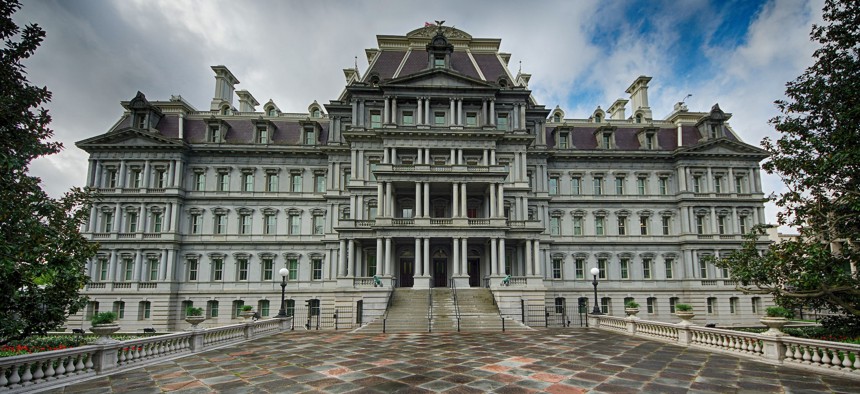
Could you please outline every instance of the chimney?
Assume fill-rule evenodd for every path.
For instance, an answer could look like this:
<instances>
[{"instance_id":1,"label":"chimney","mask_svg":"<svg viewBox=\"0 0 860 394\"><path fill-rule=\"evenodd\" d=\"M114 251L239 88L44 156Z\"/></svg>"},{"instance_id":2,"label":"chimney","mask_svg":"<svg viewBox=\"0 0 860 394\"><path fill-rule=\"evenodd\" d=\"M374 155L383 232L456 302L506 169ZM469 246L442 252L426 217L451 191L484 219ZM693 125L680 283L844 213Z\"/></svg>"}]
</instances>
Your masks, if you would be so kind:
<instances>
[{"instance_id":1,"label":"chimney","mask_svg":"<svg viewBox=\"0 0 860 394\"><path fill-rule=\"evenodd\" d=\"M629 100L619 98L609 107L608 111L610 119L617 120L623 120L626 118L625 113L625 107Z\"/></svg>"},{"instance_id":2,"label":"chimney","mask_svg":"<svg viewBox=\"0 0 860 394\"><path fill-rule=\"evenodd\" d=\"M642 113L645 119L652 119L652 113L649 105L647 92L648 84L652 78L647 76L640 76L626 89L626 93L630 94L630 99L632 102L632 110L635 114L637 111Z\"/></svg>"},{"instance_id":3,"label":"chimney","mask_svg":"<svg viewBox=\"0 0 860 394\"><path fill-rule=\"evenodd\" d=\"M259 103L252 95L251 93L246 90L240 90L235 92L239 98L239 112L256 112L256 107Z\"/></svg>"},{"instance_id":4,"label":"chimney","mask_svg":"<svg viewBox=\"0 0 860 394\"><path fill-rule=\"evenodd\" d=\"M228 68L222 65L212 66L211 68L215 73L216 84L215 85L215 93L210 108L213 111L218 111L225 103L232 107L232 102L235 85L240 83L238 79L230 72Z\"/></svg>"}]
</instances>

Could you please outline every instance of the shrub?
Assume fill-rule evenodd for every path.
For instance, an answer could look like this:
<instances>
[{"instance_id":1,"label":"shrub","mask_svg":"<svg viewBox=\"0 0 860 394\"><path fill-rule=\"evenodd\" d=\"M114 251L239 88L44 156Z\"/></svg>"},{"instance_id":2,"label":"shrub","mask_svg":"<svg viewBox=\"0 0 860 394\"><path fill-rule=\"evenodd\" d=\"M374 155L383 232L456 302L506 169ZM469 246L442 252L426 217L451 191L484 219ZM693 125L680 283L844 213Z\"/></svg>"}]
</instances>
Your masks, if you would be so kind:
<instances>
[{"instance_id":1,"label":"shrub","mask_svg":"<svg viewBox=\"0 0 860 394\"><path fill-rule=\"evenodd\" d=\"M243 311L248 312L246 311L250 311L254 308L250 305L243 305L241 309Z\"/></svg>"},{"instance_id":2,"label":"shrub","mask_svg":"<svg viewBox=\"0 0 860 394\"><path fill-rule=\"evenodd\" d=\"M628 301L625 305L626 308L639 308L639 304L637 302L630 300L632 301Z\"/></svg>"},{"instance_id":3,"label":"shrub","mask_svg":"<svg viewBox=\"0 0 860 394\"><path fill-rule=\"evenodd\" d=\"M186 316L202 316L203 314L203 308L188 307L186 310Z\"/></svg>"},{"instance_id":4,"label":"shrub","mask_svg":"<svg viewBox=\"0 0 860 394\"><path fill-rule=\"evenodd\" d=\"M676 311L683 312L688 312L692 311L692 307L688 304L676 304L675 307Z\"/></svg>"},{"instance_id":5,"label":"shrub","mask_svg":"<svg viewBox=\"0 0 860 394\"><path fill-rule=\"evenodd\" d=\"M829 316L822 318L820 322L822 326L828 330L828 332L834 335L849 337L854 338L860 337L860 317L856 316Z\"/></svg>"},{"instance_id":6,"label":"shrub","mask_svg":"<svg viewBox=\"0 0 860 394\"><path fill-rule=\"evenodd\" d=\"M113 312L101 312L96 314L91 318L91 322L93 325L106 324L111 324L117 319L117 315Z\"/></svg>"},{"instance_id":7,"label":"shrub","mask_svg":"<svg viewBox=\"0 0 860 394\"><path fill-rule=\"evenodd\" d=\"M770 307L766 308L766 316L771 317L779 317L790 318L794 315L791 311L785 308L777 306L773 306L775 307Z\"/></svg>"}]
</instances>

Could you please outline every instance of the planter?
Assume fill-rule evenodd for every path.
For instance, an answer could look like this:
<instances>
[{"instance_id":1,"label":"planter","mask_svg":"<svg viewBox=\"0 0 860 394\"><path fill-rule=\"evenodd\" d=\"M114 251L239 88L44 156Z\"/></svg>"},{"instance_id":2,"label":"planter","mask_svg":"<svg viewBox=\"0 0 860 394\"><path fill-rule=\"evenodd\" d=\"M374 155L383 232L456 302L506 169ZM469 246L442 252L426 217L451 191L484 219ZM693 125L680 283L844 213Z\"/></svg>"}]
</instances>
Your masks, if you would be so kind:
<instances>
[{"instance_id":1,"label":"planter","mask_svg":"<svg viewBox=\"0 0 860 394\"><path fill-rule=\"evenodd\" d=\"M253 309L248 311L242 311L241 314L245 321L249 321L253 317L254 313Z\"/></svg>"},{"instance_id":2,"label":"planter","mask_svg":"<svg viewBox=\"0 0 860 394\"><path fill-rule=\"evenodd\" d=\"M639 311L639 308L625 308L625 312L626 314L628 319L632 319L634 320L639 319L637 315Z\"/></svg>"},{"instance_id":3,"label":"planter","mask_svg":"<svg viewBox=\"0 0 860 394\"><path fill-rule=\"evenodd\" d=\"M780 330L788 323L788 319L784 317L761 317L760 322L768 327L768 330L761 335L776 336L787 335Z\"/></svg>"},{"instance_id":4,"label":"planter","mask_svg":"<svg viewBox=\"0 0 860 394\"><path fill-rule=\"evenodd\" d=\"M689 311L676 311L676 316L682 320L678 325L687 326L692 325L692 322L690 321L695 315L693 312Z\"/></svg>"},{"instance_id":5,"label":"planter","mask_svg":"<svg viewBox=\"0 0 860 394\"><path fill-rule=\"evenodd\" d=\"M207 319L203 316L187 316L184 320L190 324L191 324L191 330L199 330L198 325Z\"/></svg>"},{"instance_id":6,"label":"planter","mask_svg":"<svg viewBox=\"0 0 860 394\"><path fill-rule=\"evenodd\" d=\"M95 341L95 344L105 344L114 343L119 342L109 337L109 335L120 330L120 326L114 323L104 324L94 325L89 330L100 337Z\"/></svg>"}]
</instances>

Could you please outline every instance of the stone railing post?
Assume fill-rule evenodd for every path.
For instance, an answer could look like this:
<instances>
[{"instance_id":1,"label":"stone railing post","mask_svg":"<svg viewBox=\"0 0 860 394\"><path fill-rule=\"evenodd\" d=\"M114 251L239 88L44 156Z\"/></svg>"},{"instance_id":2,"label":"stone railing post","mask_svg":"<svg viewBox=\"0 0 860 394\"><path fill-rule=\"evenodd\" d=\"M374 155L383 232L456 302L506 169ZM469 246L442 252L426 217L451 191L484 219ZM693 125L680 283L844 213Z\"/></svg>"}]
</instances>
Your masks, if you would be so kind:
<instances>
[{"instance_id":1,"label":"stone railing post","mask_svg":"<svg viewBox=\"0 0 860 394\"><path fill-rule=\"evenodd\" d=\"M636 321L633 319L627 319L626 324L627 329L628 333L632 335L636 335L637 330Z\"/></svg>"},{"instance_id":2,"label":"stone railing post","mask_svg":"<svg viewBox=\"0 0 860 394\"><path fill-rule=\"evenodd\" d=\"M191 334L190 344L192 353L195 353L203 351L204 345L204 338L205 330L193 330Z\"/></svg>"},{"instance_id":3,"label":"stone railing post","mask_svg":"<svg viewBox=\"0 0 860 394\"><path fill-rule=\"evenodd\" d=\"M280 323L280 331L289 331L293 317L285 317L283 318L278 318L278 319Z\"/></svg>"},{"instance_id":4,"label":"stone railing post","mask_svg":"<svg viewBox=\"0 0 860 394\"><path fill-rule=\"evenodd\" d=\"M110 344L106 345L95 345L100 347L95 353L93 359L95 372L102 373L110 371L117 368L118 353L120 346L119 344Z\"/></svg>"},{"instance_id":5,"label":"stone railing post","mask_svg":"<svg viewBox=\"0 0 860 394\"><path fill-rule=\"evenodd\" d=\"M762 341L762 351L764 359L768 361L768 362L780 364L785 357L786 348L782 341L780 336L761 335L760 338Z\"/></svg>"},{"instance_id":6,"label":"stone railing post","mask_svg":"<svg viewBox=\"0 0 860 394\"><path fill-rule=\"evenodd\" d=\"M252 339L254 336L254 323L248 322L247 321L244 325L244 335L245 339Z\"/></svg>"},{"instance_id":7,"label":"stone railing post","mask_svg":"<svg viewBox=\"0 0 860 394\"><path fill-rule=\"evenodd\" d=\"M691 336L692 334L689 325L678 325L677 331L678 333L678 345L689 346L691 342Z\"/></svg>"},{"instance_id":8,"label":"stone railing post","mask_svg":"<svg viewBox=\"0 0 860 394\"><path fill-rule=\"evenodd\" d=\"M588 325L593 328L598 328L600 324L599 317L594 315L588 315Z\"/></svg>"}]
</instances>

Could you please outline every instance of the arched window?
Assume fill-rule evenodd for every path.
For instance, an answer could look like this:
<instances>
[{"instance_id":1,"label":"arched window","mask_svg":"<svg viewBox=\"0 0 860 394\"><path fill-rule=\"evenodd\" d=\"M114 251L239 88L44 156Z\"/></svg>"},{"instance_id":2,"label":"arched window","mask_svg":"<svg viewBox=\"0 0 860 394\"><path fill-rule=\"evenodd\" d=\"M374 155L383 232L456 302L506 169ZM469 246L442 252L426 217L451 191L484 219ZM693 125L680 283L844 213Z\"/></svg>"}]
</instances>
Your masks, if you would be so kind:
<instances>
[{"instance_id":1,"label":"arched window","mask_svg":"<svg viewBox=\"0 0 860 394\"><path fill-rule=\"evenodd\" d=\"M601 123L602 119L601 115L599 114L595 114L594 117L595 122L597 123Z\"/></svg>"},{"instance_id":2,"label":"arched window","mask_svg":"<svg viewBox=\"0 0 860 394\"><path fill-rule=\"evenodd\" d=\"M556 113L554 116L554 122L559 123L561 122L561 117L559 113Z\"/></svg>"},{"instance_id":3,"label":"arched window","mask_svg":"<svg viewBox=\"0 0 860 394\"><path fill-rule=\"evenodd\" d=\"M319 118L321 113L319 109L318 108L314 108L312 112L312 117L315 118Z\"/></svg>"},{"instance_id":4,"label":"arched window","mask_svg":"<svg viewBox=\"0 0 860 394\"><path fill-rule=\"evenodd\" d=\"M641 114L637 114L635 118L635 122L638 123L642 123L642 116Z\"/></svg>"}]
</instances>

